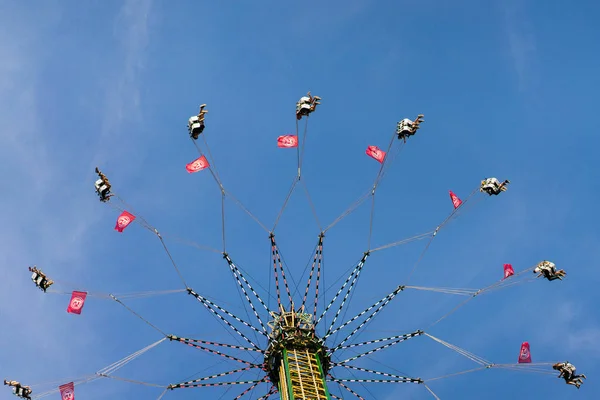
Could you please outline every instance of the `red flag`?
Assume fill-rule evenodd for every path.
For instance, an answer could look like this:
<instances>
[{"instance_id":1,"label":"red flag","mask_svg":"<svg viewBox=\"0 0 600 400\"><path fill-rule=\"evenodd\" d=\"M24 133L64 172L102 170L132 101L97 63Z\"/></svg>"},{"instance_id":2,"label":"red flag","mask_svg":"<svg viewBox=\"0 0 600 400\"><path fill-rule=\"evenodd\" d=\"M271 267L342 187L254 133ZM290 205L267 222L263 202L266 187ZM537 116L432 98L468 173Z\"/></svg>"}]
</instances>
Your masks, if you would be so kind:
<instances>
[{"instance_id":1,"label":"red flag","mask_svg":"<svg viewBox=\"0 0 600 400\"><path fill-rule=\"evenodd\" d=\"M504 264L504 278L502 279L505 279L513 275L514 275L514 270L511 264Z\"/></svg>"},{"instance_id":2,"label":"red flag","mask_svg":"<svg viewBox=\"0 0 600 400\"><path fill-rule=\"evenodd\" d=\"M293 148L298 147L298 136L294 135L284 135L278 137L277 142L278 147L283 148Z\"/></svg>"},{"instance_id":3,"label":"red flag","mask_svg":"<svg viewBox=\"0 0 600 400\"><path fill-rule=\"evenodd\" d=\"M521 346L520 353L518 361L518 363L531 363L532 361L530 351L530 346L528 342L523 342Z\"/></svg>"},{"instance_id":4,"label":"red flag","mask_svg":"<svg viewBox=\"0 0 600 400\"><path fill-rule=\"evenodd\" d=\"M372 145L368 146L365 153L376 160L382 164L384 160L386 155L386 152L381 150L381 149L376 146L370 146Z\"/></svg>"},{"instance_id":5,"label":"red flag","mask_svg":"<svg viewBox=\"0 0 600 400\"><path fill-rule=\"evenodd\" d=\"M118 231L119 232L123 232L123 231L130 223L134 221L136 217L132 214L127 211L123 211L119 216L117 219L117 221L114 229Z\"/></svg>"},{"instance_id":6,"label":"red flag","mask_svg":"<svg viewBox=\"0 0 600 400\"><path fill-rule=\"evenodd\" d=\"M73 290L71 299L68 306L67 311L69 313L77 314L81 314L82 309L87 295L87 292L74 291Z\"/></svg>"},{"instance_id":7,"label":"red flag","mask_svg":"<svg viewBox=\"0 0 600 400\"><path fill-rule=\"evenodd\" d=\"M194 173L210 167L210 165L208 161L204 155L187 164L186 165L186 170L190 173Z\"/></svg>"},{"instance_id":8,"label":"red flag","mask_svg":"<svg viewBox=\"0 0 600 400\"><path fill-rule=\"evenodd\" d=\"M455 209L462 205L462 201L451 191L449 191L450 196L454 207Z\"/></svg>"},{"instance_id":9,"label":"red flag","mask_svg":"<svg viewBox=\"0 0 600 400\"><path fill-rule=\"evenodd\" d=\"M64 384L58 387L61 395L61 399L64 400L75 400L74 389L74 384L75 383L71 382L70 383Z\"/></svg>"}]
</instances>

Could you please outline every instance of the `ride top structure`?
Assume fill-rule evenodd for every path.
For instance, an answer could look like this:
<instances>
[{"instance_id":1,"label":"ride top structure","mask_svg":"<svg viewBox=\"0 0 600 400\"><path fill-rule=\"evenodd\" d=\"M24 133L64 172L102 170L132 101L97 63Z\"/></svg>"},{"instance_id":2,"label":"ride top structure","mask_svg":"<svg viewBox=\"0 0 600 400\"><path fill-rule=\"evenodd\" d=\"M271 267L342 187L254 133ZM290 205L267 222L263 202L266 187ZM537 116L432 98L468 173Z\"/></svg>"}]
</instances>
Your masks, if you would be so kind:
<instances>
[{"instance_id":1,"label":"ride top structure","mask_svg":"<svg viewBox=\"0 0 600 400\"><path fill-rule=\"evenodd\" d=\"M265 354L265 368L270 380L278 389L281 399L286 400L308 398L318 400L330 399L325 379L330 367L330 357L327 353L327 349L323 341L316 336L311 314L303 312L304 310L295 311L293 307L288 312L282 307L279 313L272 312L273 320L268 324L271 329L269 337L269 345Z\"/></svg>"},{"instance_id":2,"label":"ride top structure","mask_svg":"<svg viewBox=\"0 0 600 400\"><path fill-rule=\"evenodd\" d=\"M367 249L329 301L322 296L323 248L325 233L370 198L374 204L375 194L385 172L403 145L415 135L423 121L422 113L414 121L404 117L399 123L386 150L369 144L365 153L380 163L379 172L368 191L325 228L321 225L301 173L308 119L322 99L309 93L296 103L296 134L278 136L276 144L281 148L295 148L297 153L297 175L272 228L268 228L225 188L215 168L204 131L205 125L206 104L202 104L198 115L188 120L189 134L200 155L185 166L189 174L208 169L220 189L223 250L219 250L187 241L182 242L222 255L255 322L241 318L188 285L161 232L138 214L118 195L112 192L112 186L107 177L97 168L96 192L100 200L120 212L114 229L121 233L134 221L158 238L182 284L182 289L127 294L118 296L92 293L80 289L72 291L67 312L80 315L89 296L114 300L161 335L161 339L95 373L40 392L17 381L5 380L4 384L13 388L13 393L23 399L38 399L59 391L63 400L74 400L76 386L100 379L116 379L163 389L158 399L177 389L246 386L233 400L250 398L261 385L264 394L256 399L265 400L277 394L281 400L321 400L340 399L345 395L364 400L356 386L367 384L389 384L410 383L422 386L435 398L440 399L429 386L429 382L463 373L500 368L550 374L558 371L567 384L580 387L586 375L577 375L575 366L568 362L532 363L529 342L522 342L517 363L495 363L432 335L430 329L472 299L488 292L542 278L549 281L562 280L566 275L565 270L557 270L555 263L545 260L516 274L511 264L504 264L502 279L481 289L461 289L398 285L377 301L343 322L348 304L369 256L374 252L424 239L427 243L409 275L414 271L435 237L464 207L477 192L485 192L490 197L506 192L508 182L488 177L463 200L450 190L453 211L433 230L371 249L373 214L372 206ZM182 343L235 364L237 368L184 382L165 384L153 384L115 376L117 370L167 340ZM220 323L230 330L237 343L223 343L168 334L125 304L123 299L175 293L186 293L196 299ZM303 185L320 231L304 291L290 287L275 234L275 229L292 193L299 184ZM463 296L467 299L435 321L426 329L358 342L357 336L398 295L405 290L419 290ZM367 357L418 336L429 338L478 364L479 368L428 378L410 377L390 367L391 371L374 370L361 363ZM228 196L267 233L270 243L275 294L268 290L236 263L227 251L224 200ZM50 289L63 286L60 280L53 280L36 267L30 267L34 284L45 293L65 293ZM242 374L256 372L256 380L241 379ZM255 284L268 293L267 303L255 288ZM299 122L306 119L303 138L299 137ZM202 136L206 152L197 144ZM353 356L343 355L349 349L353 350ZM338 333L346 332L342 339L338 341ZM271 298L276 299L276 305L271 307ZM527 272L533 272L538 275L532 278Z\"/></svg>"}]
</instances>

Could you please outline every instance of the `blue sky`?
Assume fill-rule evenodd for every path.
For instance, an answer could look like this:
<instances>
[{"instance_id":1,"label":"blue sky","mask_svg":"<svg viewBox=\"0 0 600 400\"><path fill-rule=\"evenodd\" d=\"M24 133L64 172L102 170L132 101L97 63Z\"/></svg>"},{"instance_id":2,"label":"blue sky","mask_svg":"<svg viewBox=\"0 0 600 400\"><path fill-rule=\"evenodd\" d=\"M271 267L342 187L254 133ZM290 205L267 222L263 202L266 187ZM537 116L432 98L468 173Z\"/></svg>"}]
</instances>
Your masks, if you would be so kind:
<instances>
[{"instance_id":1,"label":"blue sky","mask_svg":"<svg viewBox=\"0 0 600 400\"><path fill-rule=\"evenodd\" d=\"M505 262L519 271L547 258L568 272L564 282L537 281L481 296L426 332L496 363L515 363L521 341L530 341L534 362L571 361L590 378L579 391L551 375L491 370L434 381L429 387L442 399L567 398L594 399L598 392L600 321L598 314L598 218L593 207L599 192L596 156L598 123L595 116L600 65L597 53L599 5L589 0L570 8L557 1L468 1L450 5L440 1L332 2L291 7L274 1L237 5L127 1L89 1L85 6L49 1L32 8L17 2L0 2L0 167L3 182L0 281L0 363L3 376L32 385L86 376L160 339L161 335L115 302L91 297L80 316L66 314L68 296L39 292L31 283L26 266L36 264L64 286L99 294L181 289L181 283L156 237L136 223L121 234L113 230L118 212L96 200L93 167L100 166L121 196L162 233L189 286L246 319L246 311L222 256L169 240L169 234L221 249L220 194L208 171L187 175L184 165L198 156L186 132L187 120L203 102L208 104L206 136L224 185L270 228L295 174L295 151L276 148L276 136L294 132L294 104L308 90L324 99L309 123L304 176L322 224L327 225L370 187L380 165L363 153L368 144L385 147L398 119L426 114L421 130L403 148L377 191L372 248L434 229L452 210L448 189L465 198L488 175L511 180L509 191L493 199L483 195L439 233L409 281L413 286L482 288L499 280ZM239 367L178 343L164 342L117 372L117 376L165 385ZM238 343L199 303L185 293L123 301L165 332L200 339ZM419 336L377 355L362 366L426 379L477 367L466 359L427 338ZM406 290L359 336L360 341L424 329L463 300L459 296ZM347 319L404 283L426 242L420 241L378 252L369 259L347 313ZM268 287L271 270L268 234L231 202L226 203L228 253L260 286ZM275 232L290 273L298 282L320 232L303 193L297 189ZM328 231L325 241L324 287L330 287L367 250L369 203ZM75 387L79 399L156 399L162 390L108 379ZM349 385L367 399L433 399L421 385ZM244 390L241 386L225 393L223 389L182 389L167 393L164 399L233 398ZM10 398L5 387L0 398Z\"/></svg>"}]
</instances>

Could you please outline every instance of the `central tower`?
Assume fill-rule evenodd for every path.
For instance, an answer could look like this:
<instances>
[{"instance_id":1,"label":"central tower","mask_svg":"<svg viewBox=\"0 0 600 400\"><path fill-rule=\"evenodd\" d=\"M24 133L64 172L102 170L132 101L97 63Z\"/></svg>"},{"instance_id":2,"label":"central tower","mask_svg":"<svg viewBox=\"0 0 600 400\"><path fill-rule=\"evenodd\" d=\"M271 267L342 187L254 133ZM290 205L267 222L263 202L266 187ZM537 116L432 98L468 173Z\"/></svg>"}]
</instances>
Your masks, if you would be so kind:
<instances>
[{"instance_id":1,"label":"central tower","mask_svg":"<svg viewBox=\"0 0 600 400\"><path fill-rule=\"evenodd\" d=\"M281 305L279 313L271 312L272 320L267 324L271 329L269 336L269 343L265 356L265 363L271 382L278 387L280 398L284 400L331 400L325 380L330 367L330 357L322 340L316 336L311 314L305 313L303 306L297 312L292 304L288 312Z\"/></svg>"}]
</instances>

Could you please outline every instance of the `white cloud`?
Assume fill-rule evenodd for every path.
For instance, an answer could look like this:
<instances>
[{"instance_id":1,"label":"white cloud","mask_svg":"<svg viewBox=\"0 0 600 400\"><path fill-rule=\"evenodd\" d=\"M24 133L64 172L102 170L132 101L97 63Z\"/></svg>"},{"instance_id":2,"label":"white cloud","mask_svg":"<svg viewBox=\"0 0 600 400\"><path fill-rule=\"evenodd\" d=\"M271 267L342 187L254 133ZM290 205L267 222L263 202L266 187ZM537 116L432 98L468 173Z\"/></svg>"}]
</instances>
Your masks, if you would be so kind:
<instances>
[{"instance_id":1,"label":"white cloud","mask_svg":"<svg viewBox=\"0 0 600 400\"><path fill-rule=\"evenodd\" d=\"M600 327L589 327L578 331L570 333L567 342L568 349L581 353L585 353L591 356L590 351L596 357L600 357L600 348L597 346L600 341Z\"/></svg>"},{"instance_id":2,"label":"white cloud","mask_svg":"<svg viewBox=\"0 0 600 400\"><path fill-rule=\"evenodd\" d=\"M515 71L517 75L519 89L524 90L531 87L535 80L535 67L537 56L537 52L536 41L531 24L527 18L525 7L521 2L509 2L504 4L505 20L505 26L510 53Z\"/></svg>"},{"instance_id":3,"label":"white cloud","mask_svg":"<svg viewBox=\"0 0 600 400\"><path fill-rule=\"evenodd\" d=\"M585 355L585 358L600 358L600 350L597 344L600 339L600 326L597 321L594 321L594 315L593 311L589 310L586 304L577 303L563 299L558 305L551 310L553 318L544 320L540 319L535 323L541 343L550 346L555 345L557 338L561 338L561 343L563 347L560 353L573 359ZM552 331L552 335L543 334Z\"/></svg>"},{"instance_id":4,"label":"white cloud","mask_svg":"<svg viewBox=\"0 0 600 400\"><path fill-rule=\"evenodd\" d=\"M139 77L145 64L144 54L149 40L149 21L152 4L152 0L129 0L124 3L116 17L113 32L115 40L120 44L117 54L118 59L122 61L117 66L116 73L112 75L114 79L113 83L106 92L106 99L100 132L97 142L98 152L90 165L95 165L109 158L114 160L127 159L135 166L135 153L130 151L129 143L134 144L136 139L141 138L141 133L129 132L123 135L122 124L132 121L140 122L143 115L141 108L140 91L143 85Z\"/></svg>"}]
</instances>

